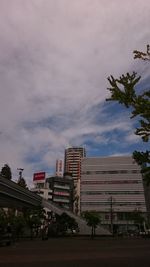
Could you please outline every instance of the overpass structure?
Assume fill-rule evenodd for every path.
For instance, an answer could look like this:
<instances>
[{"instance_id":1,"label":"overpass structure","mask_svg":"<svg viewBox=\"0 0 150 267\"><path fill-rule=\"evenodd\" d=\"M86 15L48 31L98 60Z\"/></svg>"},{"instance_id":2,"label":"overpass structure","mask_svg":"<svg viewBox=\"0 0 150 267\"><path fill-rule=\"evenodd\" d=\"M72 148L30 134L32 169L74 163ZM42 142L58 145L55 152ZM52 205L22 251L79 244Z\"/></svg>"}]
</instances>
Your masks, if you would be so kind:
<instances>
[{"instance_id":1,"label":"overpass structure","mask_svg":"<svg viewBox=\"0 0 150 267\"><path fill-rule=\"evenodd\" d=\"M20 186L14 182L5 178L6 177L0 176L0 207L6 207L10 208L17 207L15 208L23 207L32 208L36 208L40 206L42 201L42 198L39 196L31 192L27 189L25 189Z\"/></svg>"},{"instance_id":2,"label":"overpass structure","mask_svg":"<svg viewBox=\"0 0 150 267\"><path fill-rule=\"evenodd\" d=\"M86 222L83 218L78 216L67 210L61 207L57 206L51 202L46 200L34 193L28 190L23 188L14 182L5 178L1 176L0 177L0 207L7 207L11 208L13 207L17 208L22 207L33 208L37 208L41 206L50 210L59 215L60 215L65 212L66 213L71 217L75 219L78 224L79 230L79 235L90 235L91 233L91 227L87 226ZM101 235L111 235L111 233L106 229L100 226L98 226L96 230L96 234Z\"/></svg>"}]
</instances>

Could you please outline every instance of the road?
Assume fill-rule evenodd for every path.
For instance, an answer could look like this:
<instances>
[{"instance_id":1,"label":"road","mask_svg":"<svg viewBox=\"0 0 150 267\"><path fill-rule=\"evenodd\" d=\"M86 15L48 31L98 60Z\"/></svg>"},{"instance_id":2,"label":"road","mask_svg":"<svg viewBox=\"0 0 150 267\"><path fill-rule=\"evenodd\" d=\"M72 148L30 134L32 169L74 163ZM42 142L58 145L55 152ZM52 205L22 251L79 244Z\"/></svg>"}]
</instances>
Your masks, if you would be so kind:
<instances>
[{"instance_id":1,"label":"road","mask_svg":"<svg viewBox=\"0 0 150 267\"><path fill-rule=\"evenodd\" d=\"M92 266L96 267L98 266L105 267L150 267L150 239L134 238L119 239L113 238L96 238L95 240L91 240L86 237L81 237L79 238L64 238L50 239L46 241L38 240L34 240L22 241L14 245L7 247L0 247L0 267L53 267L62 266L69 267L67 266L76 267Z\"/></svg>"}]
</instances>

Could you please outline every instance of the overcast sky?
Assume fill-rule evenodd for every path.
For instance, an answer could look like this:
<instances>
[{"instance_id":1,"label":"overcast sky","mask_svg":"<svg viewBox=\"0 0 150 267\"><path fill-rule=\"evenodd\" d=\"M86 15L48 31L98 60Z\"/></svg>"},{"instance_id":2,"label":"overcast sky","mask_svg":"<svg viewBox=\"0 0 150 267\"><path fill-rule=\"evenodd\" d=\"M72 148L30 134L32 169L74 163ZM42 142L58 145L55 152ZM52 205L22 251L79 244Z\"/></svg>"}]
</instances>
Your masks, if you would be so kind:
<instances>
[{"instance_id":1,"label":"overcast sky","mask_svg":"<svg viewBox=\"0 0 150 267\"><path fill-rule=\"evenodd\" d=\"M131 154L134 149L145 148L140 139L133 134L135 121L129 119L128 112L117 104L104 101L109 94L107 77L111 74L117 77L123 73L137 71L142 77L141 89L148 81L148 66L144 63L133 59L133 49L143 50L150 41L150 0L123 1L119 0L0 0L0 86L1 90L0 105L0 168L7 162L12 169L14 181L17 177L17 168L24 168L24 176L30 185L33 173L37 171L45 171L54 174L56 158L63 159L65 148L69 146L85 146L88 156L103 156Z\"/></svg>"}]
</instances>

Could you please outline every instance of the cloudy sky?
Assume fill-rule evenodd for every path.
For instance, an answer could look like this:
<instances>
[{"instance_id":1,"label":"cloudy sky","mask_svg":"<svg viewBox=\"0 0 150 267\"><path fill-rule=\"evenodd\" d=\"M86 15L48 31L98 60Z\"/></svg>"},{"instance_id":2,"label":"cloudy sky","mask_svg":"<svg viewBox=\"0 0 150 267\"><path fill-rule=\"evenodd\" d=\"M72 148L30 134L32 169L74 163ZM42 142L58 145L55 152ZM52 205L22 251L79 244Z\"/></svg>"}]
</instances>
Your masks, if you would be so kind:
<instances>
[{"instance_id":1,"label":"cloudy sky","mask_svg":"<svg viewBox=\"0 0 150 267\"><path fill-rule=\"evenodd\" d=\"M17 176L17 168L24 168L24 176L30 184L35 171L45 171L54 174L56 158L63 159L64 149L69 146L85 146L88 156L103 156L131 154L134 149L144 149L144 146L139 138L133 134L136 121L130 120L128 111L115 103L105 102L109 94L107 77L111 74L117 77L123 73L137 71L142 77L140 88L144 87L148 82L148 67L145 63L133 60L133 49L143 50L150 41L150 0L124 1L114 0L12 0L0 0L0 119L0 168L7 162L12 169L14 181Z\"/></svg>"}]
</instances>

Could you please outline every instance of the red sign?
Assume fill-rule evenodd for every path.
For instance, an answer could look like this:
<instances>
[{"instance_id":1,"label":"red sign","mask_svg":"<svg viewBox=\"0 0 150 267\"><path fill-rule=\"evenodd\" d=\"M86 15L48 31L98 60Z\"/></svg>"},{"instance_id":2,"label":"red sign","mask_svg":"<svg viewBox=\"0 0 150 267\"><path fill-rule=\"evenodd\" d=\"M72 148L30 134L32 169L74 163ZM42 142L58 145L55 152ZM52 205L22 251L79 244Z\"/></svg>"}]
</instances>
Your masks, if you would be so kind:
<instances>
[{"instance_id":1,"label":"red sign","mask_svg":"<svg viewBox=\"0 0 150 267\"><path fill-rule=\"evenodd\" d=\"M34 173L33 176L33 181L36 181L45 180L45 172L37 172L39 173Z\"/></svg>"}]
</instances>

